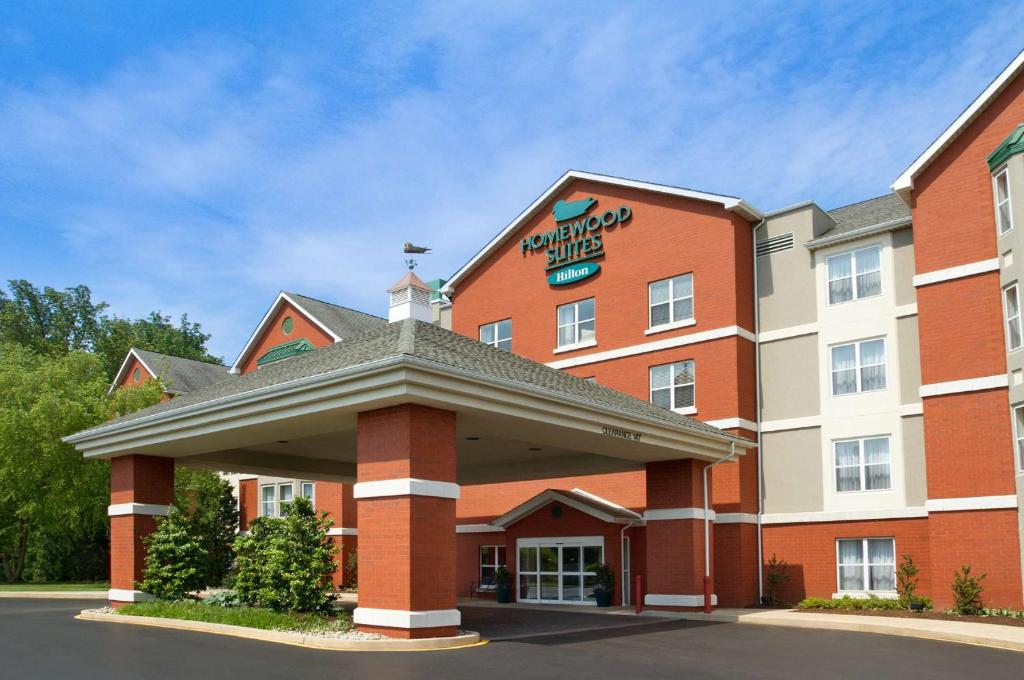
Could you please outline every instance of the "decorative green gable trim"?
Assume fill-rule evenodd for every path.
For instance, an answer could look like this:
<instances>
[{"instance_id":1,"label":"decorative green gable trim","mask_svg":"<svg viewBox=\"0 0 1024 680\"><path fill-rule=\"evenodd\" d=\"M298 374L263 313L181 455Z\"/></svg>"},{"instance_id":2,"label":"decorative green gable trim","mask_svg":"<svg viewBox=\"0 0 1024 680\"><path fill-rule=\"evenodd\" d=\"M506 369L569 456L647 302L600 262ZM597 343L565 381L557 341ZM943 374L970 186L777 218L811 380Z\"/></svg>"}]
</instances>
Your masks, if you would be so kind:
<instances>
[{"instance_id":1,"label":"decorative green gable trim","mask_svg":"<svg viewBox=\"0 0 1024 680\"><path fill-rule=\"evenodd\" d=\"M300 339L280 344L269 349L264 355L257 359L257 365L262 366L269 363L301 354L316 349L307 339Z\"/></svg>"},{"instance_id":2,"label":"decorative green gable trim","mask_svg":"<svg viewBox=\"0 0 1024 680\"><path fill-rule=\"evenodd\" d=\"M989 155L988 160L990 171L994 171L1010 157L1020 152L1024 151L1024 124L1021 124Z\"/></svg>"}]
</instances>

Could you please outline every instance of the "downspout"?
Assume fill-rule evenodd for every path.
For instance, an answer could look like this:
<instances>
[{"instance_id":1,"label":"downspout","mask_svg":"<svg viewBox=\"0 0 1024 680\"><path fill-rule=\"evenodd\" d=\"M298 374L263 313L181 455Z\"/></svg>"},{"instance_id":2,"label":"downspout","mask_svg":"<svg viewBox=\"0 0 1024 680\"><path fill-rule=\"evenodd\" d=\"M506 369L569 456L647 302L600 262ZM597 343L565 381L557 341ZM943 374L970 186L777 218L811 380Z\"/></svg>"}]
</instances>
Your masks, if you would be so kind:
<instances>
[{"instance_id":1,"label":"downspout","mask_svg":"<svg viewBox=\"0 0 1024 680\"><path fill-rule=\"evenodd\" d=\"M758 479L757 502L757 523L756 530L758 603L763 602L764 595L763 564L763 546L762 527L764 483L762 433L762 400L760 358L759 296L758 277L757 238L756 233L758 228L766 224L767 220L763 219L752 231L753 279L753 292L755 363L756 431Z\"/></svg>"},{"instance_id":2,"label":"downspout","mask_svg":"<svg viewBox=\"0 0 1024 680\"><path fill-rule=\"evenodd\" d=\"M622 592L622 600L621 604L624 604L628 592L631 586L627 579L623 578L625 570L624 566L627 559L630 561L630 576L633 577L631 556L627 555L622 555L626 531L634 526L634 523L631 519L620 531L620 540L619 544L620 554L620 578L622 582L621 588ZM630 551L632 548L632 542L631 540Z\"/></svg>"},{"instance_id":3,"label":"downspout","mask_svg":"<svg viewBox=\"0 0 1024 680\"><path fill-rule=\"evenodd\" d=\"M708 484L708 471L713 467L721 463L734 459L736 455L735 442L732 441L730 454L704 467L703 472L704 518L704 560L705 564L703 584L704 597L703 608L705 614L712 614L712 580L710 570L710 514Z\"/></svg>"}]
</instances>

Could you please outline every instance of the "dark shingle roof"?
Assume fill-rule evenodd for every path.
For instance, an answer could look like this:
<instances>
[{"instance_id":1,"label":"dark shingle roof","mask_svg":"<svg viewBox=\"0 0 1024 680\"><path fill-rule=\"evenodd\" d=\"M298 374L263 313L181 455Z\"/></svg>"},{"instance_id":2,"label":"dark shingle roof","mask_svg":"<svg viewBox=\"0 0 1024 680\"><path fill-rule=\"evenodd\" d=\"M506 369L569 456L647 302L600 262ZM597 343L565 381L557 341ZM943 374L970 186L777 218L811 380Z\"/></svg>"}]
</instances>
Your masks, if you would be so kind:
<instances>
[{"instance_id":1,"label":"dark shingle roof","mask_svg":"<svg viewBox=\"0 0 1024 680\"><path fill-rule=\"evenodd\" d=\"M352 309L319 300L288 291L287 295L292 298L319 321L325 325L339 337L344 338L388 324L385 319Z\"/></svg>"},{"instance_id":2,"label":"dark shingle roof","mask_svg":"<svg viewBox=\"0 0 1024 680\"><path fill-rule=\"evenodd\" d=\"M147 367L161 378L167 391L175 393L190 393L229 378L228 368L221 365L173 356L135 348L136 353Z\"/></svg>"},{"instance_id":3,"label":"dark shingle roof","mask_svg":"<svg viewBox=\"0 0 1024 680\"><path fill-rule=\"evenodd\" d=\"M553 394L588 402L596 406L640 417L657 419L670 424L709 434L724 435L719 429L627 395L442 328L434 324L410 319L388 324L319 349L263 366L259 370L241 375L232 374L227 379L200 390L116 419L112 423L125 422L218 399L236 396L255 390L404 355L427 360L472 373L488 379L505 381L544 390Z\"/></svg>"},{"instance_id":4,"label":"dark shingle roof","mask_svg":"<svg viewBox=\"0 0 1024 680\"><path fill-rule=\"evenodd\" d=\"M836 226L824 233L820 238L826 238L858 229L890 222L901 219L908 219L912 216L910 210L906 203L895 194L889 194L831 210L827 213L837 222Z\"/></svg>"}]
</instances>

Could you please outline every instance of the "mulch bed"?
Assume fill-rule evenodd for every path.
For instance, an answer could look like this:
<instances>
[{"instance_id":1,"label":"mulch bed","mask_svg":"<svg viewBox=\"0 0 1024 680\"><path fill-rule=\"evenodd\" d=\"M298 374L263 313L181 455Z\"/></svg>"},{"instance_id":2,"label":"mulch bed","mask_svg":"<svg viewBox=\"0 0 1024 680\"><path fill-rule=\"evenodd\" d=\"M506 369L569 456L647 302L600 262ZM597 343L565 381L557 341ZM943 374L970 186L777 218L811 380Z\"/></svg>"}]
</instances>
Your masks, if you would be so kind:
<instances>
[{"instance_id":1,"label":"mulch bed","mask_svg":"<svg viewBox=\"0 0 1024 680\"><path fill-rule=\"evenodd\" d=\"M964 616L949 614L942 612L915 612L907 610L880 611L864 610L846 610L815 608L813 609L796 609L797 612L812 614L819 613L868 616L924 619L993 624L1024 627L1024 619L1002 616Z\"/></svg>"}]
</instances>

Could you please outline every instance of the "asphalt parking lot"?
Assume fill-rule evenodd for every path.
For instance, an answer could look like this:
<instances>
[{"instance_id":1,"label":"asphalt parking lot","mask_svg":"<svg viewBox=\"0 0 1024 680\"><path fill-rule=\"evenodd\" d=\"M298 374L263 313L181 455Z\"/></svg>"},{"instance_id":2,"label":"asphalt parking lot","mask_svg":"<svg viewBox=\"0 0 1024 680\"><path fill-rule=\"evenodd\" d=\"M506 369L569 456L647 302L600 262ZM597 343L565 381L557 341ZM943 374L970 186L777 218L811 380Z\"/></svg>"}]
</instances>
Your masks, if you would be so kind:
<instances>
[{"instance_id":1,"label":"asphalt parking lot","mask_svg":"<svg viewBox=\"0 0 1024 680\"><path fill-rule=\"evenodd\" d=\"M1024 662L1024 654L964 645L868 634L659 620L639 625L630 618L625 625L611 625L607 616L515 609L512 626L493 619L495 614L467 607L464 623L507 636L483 646L454 651L393 653L330 652L200 633L75 620L74 613L98 603L63 600L0 600L0 678L148 679L217 677L272 678L443 678L447 680L517 678L673 678L912 678L1017 677ZM535 621L538 635L529 636L529 622Z\"/></svg>"}]
</instances>

